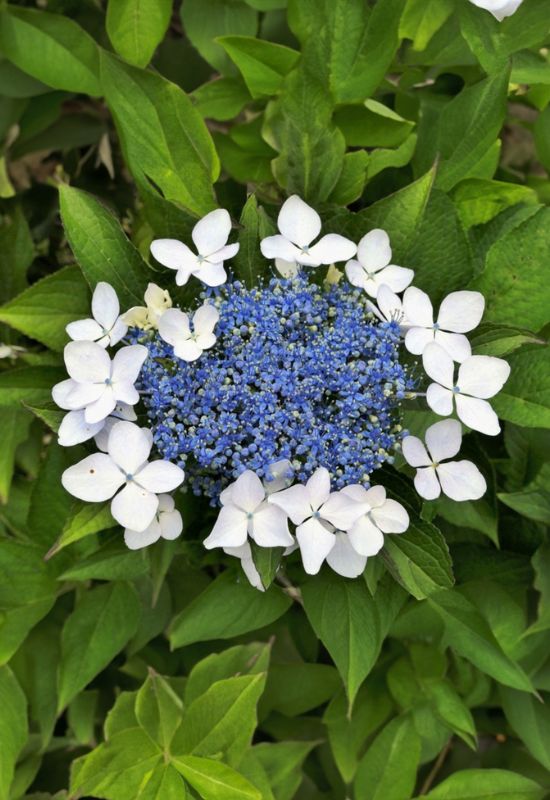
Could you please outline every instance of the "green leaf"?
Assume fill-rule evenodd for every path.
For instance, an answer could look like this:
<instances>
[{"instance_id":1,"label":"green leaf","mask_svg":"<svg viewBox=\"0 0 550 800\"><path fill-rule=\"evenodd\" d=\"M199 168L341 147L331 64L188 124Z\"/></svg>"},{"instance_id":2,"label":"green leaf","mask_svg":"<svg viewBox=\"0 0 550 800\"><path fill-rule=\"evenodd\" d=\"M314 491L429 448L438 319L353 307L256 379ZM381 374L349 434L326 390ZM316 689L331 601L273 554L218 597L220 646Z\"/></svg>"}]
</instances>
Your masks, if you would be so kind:
<instances>
[{"instance_id":1,"label":"green leaf","mask_svg":"<svg viewBox=\"0 0 550 800\"><path fill-rule=\"evenodd\" d=\"M98 580L129 580L149 573L149 565L147 555L142 550L132 551L116 541L120 539L120 530L115 530L115 538L108 538L92 555L88 555L86 559L77 558L74 564L67 569L59 576L59 580L77 581ZM154 610L146 606L144 610L154 614Z\"/></svg>"},{"instance_id":2,"label":"green leaf","mask_svg":"<svg viewBox=\"0 0 550 800\"><path fill-rule=\"evenodd\" d=\"M262 800L262 794L249 781L226 765L214 760L189 755L174 758L172 763L183 776L199 793L204 800Z\"/></svg>"},{"instance_id":3,"label":"green leaf","mask_svg":"<svg viewBox=\"0 0 550 800\"><path fill-rule=\"evenodd\" d=\"M222 121L231 119L237 116L251 99L250 95L243 80L235 77L223 77L212 80L195 89L191 96L198 111L203 117Z\"/></svg>"},{"instance_id":4,"label":"green leaf","mask_svg":"<svg viewBox=\"0 0 550 800\"><path fill-rule=\"evenodd\" d=\"M92 288L100 281L105 281L111 284L116 292L122 306L143 305L143 294L152 273L124 232L115 217L96 199L90 194L62 184L59 189L62 220L69 243L86 279Z\"/></svg>"},{"instance_id":5,"label":"green leaf","mask_svg":"<svg viewBox=\"0 0 550 800\"><path fill-rule=\"evenodd\" d=\"M252 643L244 645L237 645L221 652L211 654L197 663L190 672L185 687L185 701L187 705L205 693L211 685L218 681L244 674L255 674L267 671L270 655L270 645L261 643Z\"/></svg>"},{"instance_id":6,"label":"green leaf","mask_svg":"<svg viewBox=\"0 0 550 800\"><path fill-rule=\"evenodd\" d=\"M521 667L505 654L484 618L472 603L455 589L430 596L428 602L440 616L445 626L445 638L450 646L482 671L504 685L526 692L534 692L531 682Z\"/></svg>"},{"instance_id":7,"label":"green leaf","mask_svg":"<svg viewBox=\"0 0 550 800\"><path fill-rule=\"evenodd\" d=\"M72 92L88 94L97 97L101 95L101 89L98 78L99 67L98 48L95 42L76 22L64 15L53 14L40 10L10 7L9 11L4 9L0 14L0 46L4 54L18 67L25 72L54 88Z\"/></svg>"},{"instance_id":8,"label":"green leaf","mask_svg":"<svg viewBox=\"0 0 550 800\"><path fill-rule=\"evenodd\" d=\"M255 542L251 542L251 549L254 565L260 577L263 588L267 590L275 578L283 557L284 548L264 548L257 546Z\"/></svg>"},{"instance_id":9,"label":"green leaf","mask_svg":"<svg viewBox=\"0 0 550 800\"><path fill-rule=\"evenodd\" d=\"M531 754L548 770L550 769L550 709L547 703L542 703L534 697L526 697L525 694L500 685L499 692L504 712L510 725L525 744Z\"/></svg>"},{"instance_id":10,"label":"green leaf","mask_svg":"<svg viewBox=\"0 0 550 800\"><path fill-rule=\"evenodd\" d=\"M257 12L242 0L188 0L182 5L180 13L185 32L188 38L204 59L219 72L223 74L234 71L231 61L217 40L221 36L231 35L253 37L257 30Z\"/></svg>"},{"instance_id":11,"label":"green leaf","mask_svg":"<svg viewBox=\"0 0 550 800\"><path fill-rule=\"evenodd\" d=\"M520 203L531 205L537 204L538 198L534 190L526 186L497 181L472 178L460 182L453 191L452 196L462 223L465 228L486 223L507 208Z\"/></svg>"},{"instance_id":12,"label":"green leaf","mask_svg":"<svg viewBox=\"0 0 550 800\"><path fill-rule=\"evenodd\" d=\"M437 713L441 720L474 750L476 749L476 729L474 720L470 711L464 701L450 683L446 681L438 681L431 684L427 682L427 693L434 706Z\"/></svg>"},{"instance_id":13,"label":"green leaf","mask_svg":"<svg viewBox=\"0 0 550 800\"><path fill-rule=\"evenodd\" d=\"M341 682L336 669L332 666L327 664L307 663L296 662L291 664L273 664L269 670L266 688L261 701L261 717L265 716L267 712L276 711L288 717L295 717L319 707L331 699L341 686Z\"/></svg>"},{"instance_id":14,"label":"green leaf","mask_svg":"<svg viewBox=\"0 0 550 800\"><path fill-rule=\"evenodd\" d=\"M62 655L59 678L59 693L58 710L63 709L71 699L93 679L121 650L137 630L140 608L136 593L128 584L120 582L101 585L87 592L67 619L62 631Z\"/></svg>"},{"instance_id":15,"label":"green leaf","mask_svg":"<svg viewBox=\"0 0 550 800\"><path fill-rule=\"evenodd\" d=\"M432 37L441 27L453 12L454 6L451 0L408 0L399 24L399 37L412 40L413 48L418 51L424 50Z\"/></svg>"},{"instance_id":16,"label":"green leaf","mask_svg":"<svg viewBox=\"0 0 550 800\"><path fill-rule=\"evenodd\" d=\"M183 722L173 741L172 749L174 754L188 754L213 757L220 753L230 764L237 765L242 758L251 741L257 722L257 703L265 685L266 673L261 673L231 678L215 682L204 694L194 700L186 709Z\"/></svg>"},{"instance_id":17,"label":"green leaf","mask_svg":"<svg viewBox=\"0 0 550 800\"><path fill-rule=\"evenodd\" d=\"M0 800L11 800L10 788L13 779L17 758L26 741L28 733L27 712L27 704L26 699L15 677L9 667L4 666L0 668L0 703L2 710L0 717L0 739L2 743L2 753L0 759Z\"/></svg>"},{"instance_id":18,"label":"green leaf","mask_svg":"<svg viewBox=\"0 0 550 800\"><path fill-rule=\"evenodd\" d=\"M296 64L300 56L299 52L288 47L248 36L223 36L216 39L239 69L252 97L256 98L276 94L281 87L284 78Z\"/></svg>"},{"instance_id":19,"label":"green leaf","mask_svg":"<svg viewBox=\"0 0 550 800\"><path fill-rule=\"evenodd\" d=\"M543 344L543 340L539 339L531 331L513 326L491 323L482 323L470 337L473 353L477 355L487 355L499 357L506 356L525 344Z\"/></svg>"},{"instance_id":20,"label":"green leaf","mask_svg":"<svg viewBox=\"0 0 550 800\"><path fill-rule=\"evenodd\" d=\"M484 768L486 769L467 769L456 772L446 779L426 795L422 795L417 800L468 800L542 800L546 795L546 790L540 787L535 781L513 772L507 770Z\"/></svg>"},{"instance_id":21,"label":"green leaf","mask_svg":"<svg viewBox=\"0 0 550 800\"><path fill-rule=\"evenodd\" d=\"M72 506L71 511L64 525L61 535L48 552L48 557L52 557L63 548L85 537L112 527L116 524L110 512L110 502L100 503L85 503L77 500Z\"/></svg>"},{"instance_id":22,"label":"green leaf","mask_svg":"<svg viewBox=\"0 0 550 800\"><path fill-rule=\"evenodd\" d=\"M22 367L2 372L0 376L0 407L10 406L24 402L33 405L37 405L51 401L51 390L54 384L64 379L67 375L61 368L49 366Z\"/></svg>"},{"instance_id":23,"label":"green leaf","mask_svg":"<svg viewBox=\"0 0 550 800\"><path fill-rule=\"evenodd\" d=\"M511 370L510 377L502 390L491 402L499 417L519 425L530 427L550 428L550 348L530 345L522 348L508 357Z\"/></svg>"},{"instance_id":24,"label":"green leaf","mask_svg":"<svg viewBox=\"0 0 550 800\"><path fill-rule=\"evenodd\" d=\"M390 168L397 168L408 165L413 156L417 142L417 135L415 133L409 135L405 141L398 147L392 149L380 148L370 151L367 174L369 180L384 170Z\"/></svg>"},{"instance_id":25,"label":"green leaf","mask_svg":"<svg viewBox=\"0 0 550 800\"><path fill-rule=\"evenodd\" d=\"M109 0L106 18L106 27L109 38L115 49L125 60L139 67L145 67L151 59L157 47L163 39L169 24L172 8L172 0Z\"/></svg>"},{"instance_id":26,"label":"green leaf","mask_svg":"<svg viewBox=\"0 0 550 800\"><path fill-rule=\"evenodd\" d=\"M367 100L361 105L342 105L335 111L334 120L345 136L346 144L351 147L397 147L402 144L409 135L414 124L404 118L388 107L377 101Z\"/></svg>"},{"instance_id":27,"label":"green leaf","mask_svg":"<svg viewBox=\"0 0 550 800\"><path fill-rule=\"evenodd\" d=\"M215 208L212 186L219 173L219 164L212 139L202 118L182 89L157 74L126 65L104 51L101 56L101 80L106 99L115 121L127 164L138 183L153 184L166 200L177 203L197 215L203 215Z\"/></svg>"},{"instance_id":28,"label":"green leaf","mask_svg":"<svg viewBox=\"0 0 550 800\"><path fill-rule=\"evenodd\" d=\"M229 573L225 573L212 582L207 588L176 616L170 628L169 637L172 648L182 647L187 644L214 639L227 639L268 625L284 614L292 602L281 590L272 586L267 592L262 593L245 583L236 583L234 577Z\"/></svg>"},{"instance_id":29,"label":"green leaf","mask_svg":"<svg viewBox=\"0 0 550 800\"><path fill-rule=\"evenodd\" d=\"M16 452L19 445L27 439L32 418L24 409L4 407L0 409L0 428L3 432L2 447L0 451L0 503L4 504L8 501L11 484L14 472Z\"/></svg>"},{"instance_id":30,"label":"green leaf","mask_svg":"<svg viewBox=\"0 0 550 800\"><path fill-rule=\"evenodd\" d=\"M6 219L0 227L0 270L2 277L0 284L0 301L4 303L24 290L27 284L26 273L34 258L35 250L29 227L21 210L18 206L12 215ZM13 342L13 335L11 331L0 328L2 339L5 343Z\"/></svg>"},{"instance_id":31,"label":"green leaf","mask_svg":"<svg viewBox=\"0 0 550 800\"><path fill-rule=\"evenodd\" d=\"M397 717L387 724L372 743L360 763L354 783L354 790L357 797L369 797L369 800L409 800L413 792L416 781L416 775L420 760L421 743L410 717Z\"/></svg>"},{"instance_id":32,"label":"green leaf","mask_svg":"<svg viewBox=\"0 0 550 800\"><path fill-rule=\"evenodd\" d=\"M319 575L302 585L302 593L305 611L316 634L329 652L343 680L351 707L363 682L376 662L385 637L403 599L389 580L384 587L378 589L374 597L371 596L364 582L346 580L326 569Z\"/></svg>"},{"instance_id":33,"label":"green leaf","mask_svg":"<svg viewBox=\"0 0 550 800\"><path fill-rule=\"evenodd\" d=\"M4 322L17 330L55 350L62 350L69 338L65 331L65 326L73 320L90 317L90 292L80 270L75 266L68 266L38 281L6 304L0 307L0 322ZM67 297L71 297L71 304L67 303Z\"/></svg>"},{"instance_id":34,"label":"green leaf","mask_svg":"<svg viewBox=\"0 0 550 800\"><path fill-rule=\"evenodd\" d=\"M526 485L521 491L507 493L503 492L497 494L500 501L523 516L546 525L550 525L550 464L545 464L534 480Z\"/></svg>"},{"instance_id":35,"label":"green leaf","mask_svg":"<svg viewBox=\"0 0 550 800\"><path fill-rule=\"evenodd\" d=\"M173 738L181 722L183 713L183 704L170 685L164 678L150 669L148 677L138 692L136 699L135 711L137 720L142 728L150 737L164 752L168 752Z\"/></svg>"},{"instance_id":36,"label":"green leaf","mask_svg":"<svg viewBox=\"0 0 550 800\"><path fill-rule=\"evenodd\" d=\"M536 332L550 321L550 287L547 277L547 256L550 245L550 209L542 208L520 225L498 239L488 252L483 273L468 287L481 292L486 300L484 322L518 325Z\"/></svg>"},{"instance_id":37,"label":"green leaf","mask_svg":"<svg viewBox=\"0 0 550 800\"><path fill-rule=\"evenodd\" d=\"M239 251L232 261L232 267L235 277L244 282L249 289L257 285L259 278L268 274L269 264L260 251L260 240L275 232L274 225L265 213L263 207L259 206L255 195L251 195L247 200L242 212L240 220L242 228L239 232Z\"/></svg>"}]
</instances>

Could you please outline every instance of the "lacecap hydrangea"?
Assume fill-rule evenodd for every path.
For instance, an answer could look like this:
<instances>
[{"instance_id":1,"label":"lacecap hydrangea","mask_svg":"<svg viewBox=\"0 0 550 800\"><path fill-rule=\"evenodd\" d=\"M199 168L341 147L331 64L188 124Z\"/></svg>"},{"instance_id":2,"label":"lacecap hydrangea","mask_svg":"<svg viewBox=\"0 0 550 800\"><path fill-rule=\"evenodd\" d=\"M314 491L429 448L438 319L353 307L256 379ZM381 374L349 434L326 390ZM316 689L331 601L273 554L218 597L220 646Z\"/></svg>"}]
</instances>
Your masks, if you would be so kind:
<instances>
[{"instance_id":1,"label":"lacecap hydrangea","mask_svg":"<svg viewBox=\"0 0 550 800\"><path fill-rule=\"evenodd\" d=\"M100 282L94 292L91 318L70 323L64 357L69 377L53 388L54 401L67 412L59 431L59 443L67 446L94 439L98 450L64 472L62 485L77 498L92 502L111 501L111 514L125 529L125 542L134 549L179 536L184 526L172 493L182 491L204 496L220 511L203 545L239 558L250 583L263 589L256 563L261 548L280 548L274 552L288 556L298 549L305 571L315 575L324 563L350 579L363 573L368 559L382 550L385 534L407 534L410 508L387 494L378 469L401 452L418 493L427 501L444 494L457 502L479 499L487 489L485 479L474 462L456 459L462 441L462 424L492 436L501 429L489 401L508 379L509 365L500 358L473 355L466 333L478 326L485 308L479 292L455 291L444 299L436 315L427 294L413 286L413 270L393 264L389 237L382 229L367 231L357 244L336 233L321 235L320 215L294 195L280 207L277 234L260 241L261 252L273 265L273 277L250 288L234 278L226 263L238 253L239 243L228 243L232 227L228 212L220 208L199 221L192 232L193 247L174 239L156 239L150 249L157 262L175 271L178 286L197 279L204 286L193 310L174 307L169 291L150 283L142 305L121 314L115 289ZM403 406L410 398L424 399L438 420L427 427L424 442L403 429Z\"/></svg>"}]
</instances>

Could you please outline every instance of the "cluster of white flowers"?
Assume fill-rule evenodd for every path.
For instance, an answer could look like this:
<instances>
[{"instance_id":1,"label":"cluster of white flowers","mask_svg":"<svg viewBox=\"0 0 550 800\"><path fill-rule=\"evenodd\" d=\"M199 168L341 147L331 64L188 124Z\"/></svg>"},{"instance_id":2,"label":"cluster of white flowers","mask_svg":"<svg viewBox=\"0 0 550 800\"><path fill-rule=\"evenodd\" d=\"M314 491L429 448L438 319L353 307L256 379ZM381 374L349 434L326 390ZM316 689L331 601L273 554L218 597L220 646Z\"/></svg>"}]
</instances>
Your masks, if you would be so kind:
<instances>
[{"instance_id":1,"label":"cluster of white flowers","mask_svg":"<svg viewBox=\"0 0 550 800\"><path fill-rule=\"evenodd\" d=\"M493 436L500 431L498 419L488 400L502 388L510 372L508 364L500 358L474 355L466 335L480 323L485 301L479 292L456 291L444 298L436 317L428 294L411 285L415 271L392 263L392 251L387 233L379 228L368 232L357 244L336 233L322 235L320 215L295 195L283 203L278 218L279 233L261 240L261 251L286 278L302 269L345 262L344 272L351 284L367 293L369 309L381 320L398 322L406 350L420 358L430 382L425 395L428 406L438 415L450 417L456 409L457 419L445 419L428 427L424 441L407 434L402 443L404 460L415 469L414 486L423 499L432 500L443 494L456 501L477 500L487 491L484 476L470 460L453 460L461 448L462 422L469 428ZM132 308L121 316L117 295L110 285L99 282L92 297L92 317L66 326L71 340L63 353L69 378L53 387L53 399L67 412L59 431L59 443L68 446L94 438L100 451L65 471L62 484L74 496L94 503L111 499L111 514L125 529L125 543L133 549L151 544L161 538L174 539L182 532L182 520L169 493L182 484L185 473L173 463L164 460L148 461L153 441L150 430L137 426L134 408L140 397L135 385L148 352L146 346L123 344L128 327L155 330L173 349L176 357L191 363L216 344L215 329L220 312L206 301L192 316L173 306L169 292L149 283L142 306ZM363 572L368 558L382 550L385 534L402 534L409 527L409 516L403 505L387 497L384 487L353 485L331 492L330 471L320 466L305 484L294 483L291 462L283 461L268 467L268 480L247 469L221 493L219 517L204 544L207 549L219 547L239 559L252 585L262 588L251 546L284 548L285 555L299 548L306 573L316 574L324 562L341 575L354 578ZM220 208L198 221L191 234L197 253L182 242L171 239L154 240L150 249L157 261L176 272L176 283L183 286L192 275L211 288L227 281L224 262L237 254L239 244L227 244L232 225L228 212ZM343 276L331 265L331 280ZM122 344L111 359L107 349Z\"/></svg>"}]
</instances>

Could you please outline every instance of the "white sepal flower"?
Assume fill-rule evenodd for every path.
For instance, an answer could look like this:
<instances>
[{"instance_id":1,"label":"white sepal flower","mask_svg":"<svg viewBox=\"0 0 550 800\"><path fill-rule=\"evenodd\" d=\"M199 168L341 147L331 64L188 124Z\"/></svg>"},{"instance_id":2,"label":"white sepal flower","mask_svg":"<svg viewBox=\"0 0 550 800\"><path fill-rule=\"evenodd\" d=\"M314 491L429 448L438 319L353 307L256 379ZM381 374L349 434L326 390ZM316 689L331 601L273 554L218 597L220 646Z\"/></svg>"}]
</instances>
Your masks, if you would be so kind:
<instances>
[{"instance_id":1,"label":"white sepal flower","mask_svg":"<svg viewBox=\"0 0 550 800\"><path fill-rule=\"evenodd\" d=\"M436 413L442 416L451 415L455 401L458 418L466 425L472 429L488 435L497 435L500 431L500 424L496 414L487 400L499 392L509 377L510 367L504 359L488 356L471 356L459 365L456 382L454 376L454 363L450 355L439 344L432 342L426 346L423 355L423 364L425 372L434 382L427 389L426 398L429 406Z\"/></svg>"},{"instance_id":2,"label":"white sepal flower","mask_svg":"<svg viewBox=\"0 0 550 800\"><path fill-rule=\"evenodd\" d=\"M159 320L163 313L168 309L172 307L172 300L168 291L163 289L154 283L149 283L144 295L145 306L136 306L129 309L123 316L124 322L130 327L136 327L145 330L157 329Z\"/></svg>"},{"instance_id":3,"label":"white sepal flower","mask_svg":"<svg viewBox=\"0 0 550 800\"><path fill-rule=\"evenodd\" d=\"M409 526L409 515L403 506L396 501L387 498L385 488L379 485L366 489L360 485L356 484L345 487L341 491L359 503L365 503L368 509L353 525L348 531L349 542L357 553L366 557L376 555L384 545L384 534L397 534L405 532Z\"/></svg>"},{"instance_id":4,"label":"white sepal flower","mask_svg":"<svg viewBox=\"0 0 550 800\"><path fill-rule=\"evenodd\" d=\"M203 544L208 550L217 547L239 547L245 544L249 535L260 547L284 547L292 545L294 541L289 531L287 516L281 509L269 504L266 499L266 490L259 477L252 470L246 470L220 496L222 507L212 531Z\"/></svg>"},{"instance_id":5,"label":"white sepal flower","mask_svg":"<svg viewBox=\"0 0 550 800\"><path fill-rule=\"evenodd\" d=\"M168 461L147 461L152 445L152 438L149 432L128 421L119 421L113 427L109 436L108 453L97 453L87 457L64 472L62 476L62 484L69 493L82 500L90 502L103 502L111 498L111 514L124 527L141 533L151 524L160 505L157 495L172 491L179 486L184 478L184 472L176 465Z\"/></svg>"},{"instance_id":6,"label":"white sepal flower","mask_svg":"<svg viewBox=\"0 0 550 800\"><path fill-rule=\"evenodd\" d=\"M158 508L152 521L146 529L140 532L126 528L124 532L124 540L128 548L132 550L136 550L155 543L161 538L168 540L173 540L179 537L183 529L183 521L180 513L175 507L175 503L173 497L168 494L162 494L158 496Z\"/></svg>"},{"instance_id":7,"label":"white sepal flower","mask_svg":"<svg viewBox=\"0 0 550 800\"><path fill-rule=\"evenodd\" d=\"M114 423L120 420L136 421L137 417L132 406L122 403L118 403L110 416L96 423L87 423L85 419L85 413L84 409L69 411L62 420L58 433L58 444L67 447L82 443L95 436L99 449L106 451L107 447L102 447L98 441L101 437L105 437Z\"/></svg>"},{"instance_id":8,"label":"white sepal flower","mask_svg":"<svg viewBox=\"0 0 550 800\"><path fill-rule=\"evenodd\" d=\"M376 305L368 300L368 308L383 322L395 322L405 329L407 323L404 312L402 302L398 295L393 292L385 283L379 287L376 299Z\"/></svg>"},{"instance_id":9,"label":"white sepal flower","mask_svg":"<svg viewBox=\"0 0 550 800\"><path fill-rule=\"evenodd\" d=\"M199 358L203 351L212 347L216 341L214 329L219 319L219 311L211 304L206 303L194 312L191 322L187 313L175 308L169 309L160 318L158 327L161 338L173 346L175 355L183 360L190 362Z\"/></svg>"},{"instance_id":10,"label":"white sepal flower","mask_svg":"<svg viewBox=\"0 0 550 800\"><path fill-rule=\"evenodd\" d=\"M297 484L269 496L268 502L282 509L297 527L296 536L300 549L305 571L309 574L316 574L320 569L322 564L336 545L335 531L345 531L351 528L358 518L368 510L366 503L359 503L342 492L331 492L329 472L323 467L319 467L305 484Z\"/></svg>"},{"instance_id":11,"label":"white sepal flower","mask_svg":"<svg viewBox=\"0 0 550 800\"><path fill-rule=\"evenodd\" d=\"M293 480L294 471L291 462L287 459L283 459L269 465L266 470L266 475L262 481L268 495L282 490L290 486Z\"/></svg>"},{"instance_id":12,"label":"white sepal flower","mask_svg":"<svg viewBox=\"0 0 550 800\"><path fill-rule=\"evenodd\" d=\"M241 566L250 584L255 588L263 592L265 591L260 575L253 560L252 550L248 539L243 545L235 547L224 547L223 549L226 554L240 559Z\"/></svg>"},{"instance_id":13,"label":"white sepal flower","mask_svg":"<svg viewBox=\"0 0 550 800\"><path fill-rule=\"evenodd\" d=\"M408 287L403 298L403 310L407 320L408 328L405 338L405 345L408 351L416 355L422 355L426 346L434 341L443 347L455 361L460 363L471 355L471 346L464 333L472 330L479 325L484 311L485 303L483 294L473 291L459 291L451 293L442 301L436 322L434 322L433 306L428 295L416 287Z\"/></svg>"},{"instance_id":14,"label":"white sepal flower","mask_svg":"<svg viewBox=\"0 0 550 800\"><path fill-rule=\"evenodd\" d=\"M261 252L267 259L276 259L277 267L282 274L290 275L294 273L293 264L314 267L331 264L351 258L356 253L356 245L350 240L338 234L327 234L314 244L311 244L321 233L321 219L318 213L296 195L292 195L283 203L278 216L278 224L279 234L264 238L260 243ZM286 262L286 267L282 262Z\"/></svg>"},{"instance_id":15,"label":"white sepal flower","mask_svg":"<svg viewBox=\"0 0 550 800\"><path fill-rule=\"evenodd\" d=\"M231 229L231 220L228 212L224 209L216 209L201 219L194 227L191 235L197 251L193 252L188 246L176 239L158 239L151 243L151 253L163 266L176 270L176 283L180 286L185 285L192 275L196 277L205 284L212 287L221 285L228 279L223 265L225 261L234 257L240 248L238 243L227 245Z\"/></svg>"},{"instance_id":16,"label":"white sepal flower","mask_svg":"<svg viewBox=\"0 0 550 800\"><path fill-rule=\"evenodd\" d=\"M77 321L70 323L66 326L66 332L73 341L90 341L97 342L103 348L117 344L125 335L127 331L127 326L120 315L120 309L118 297L112 286L105 282L98 282L92 297L92 318Z\"/></svg>"},{"instance_id":17,"label":"white sepal flower","mask_svg":"<svg viewBox=\"0 0 550 800\"><path fill-rule=\"evenodd\" d=\"M383 229L373 229L360 240L357 249L357 258L347 262L345 266L346 275L351 284L364 290L370 296L376 299L379 287L385 283L394 293L400 293L410 284L414 276L414 270L391 264L392 252L388 235Z\"/></svg>"},{"instance_id":18,"label":"white sepal flower","mask_svg":"<svg viewBox=\"0 0 550 800\"><path fill-rule=\"evenodd\" d=\"M499 21L514 14L522 3L524 0L470 0L471 3L480 8L488 11Z\"/></svg>"},{"instance_id":19,"label":"white sepal flower","mask_svg":"<svg viewBox=\"0 0 550 800\"><path fill-rule=\"evenodd\" d=\"M451 419L441 421L429 427L425 435L425 445L416 436L406 436L402 443L402 451L406 462L417 469L414 481L415 487L419 495L428 500L437 499L440 495L441 491L450 498L456 501L476 500L483 496L487 488L486 482L478 467L468 460L450 461L460 450L462 437L461 424L456 420Z\"/></svg>"},{"instance_id":20,"label":"white sepal flower","mask_svg":"<svg viewBox=\"0 0 550 800\"><path fill-rule=\"evenodd\" d=\"M89 341L76 341L68 343L64 350L65 363L70 379L60 382L53 387L52 396L58 407L67 410L85 409L84 417L86 422L91 424L99 422L111 414L119 402L133 405L139 401L139 395L134 386L142 365L148 354L147 348L141 345L134 345L123 347L117 352L112 361L107 353L99 344Z\"/></svg>"}]
</instances>

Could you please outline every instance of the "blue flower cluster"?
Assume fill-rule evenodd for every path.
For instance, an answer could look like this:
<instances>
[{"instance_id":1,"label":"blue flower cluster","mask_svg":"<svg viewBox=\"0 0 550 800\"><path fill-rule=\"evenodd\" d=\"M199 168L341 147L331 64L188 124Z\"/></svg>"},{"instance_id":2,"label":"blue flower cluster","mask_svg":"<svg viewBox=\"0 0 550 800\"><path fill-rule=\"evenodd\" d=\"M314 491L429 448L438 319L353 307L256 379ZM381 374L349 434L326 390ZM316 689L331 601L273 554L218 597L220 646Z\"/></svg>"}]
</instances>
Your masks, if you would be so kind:
<instances>
[{"instance_id":1,"label":"blue flower cluster","mask_svg":"<svg viewBox=\"0 0 550 800\"><path fill-rule=\"evenodd\" d=\"M227 284L209 298L218 308L221 316L215 332L219 341L195 362L187 363L174 357L172 348L157 335L134 330L131 338L146 343L150 354L140 374L140 389L160 455L184 467L194 492L217 498L222 488L248 468L263 476L267 467L280 459L290 459L298 479L305 482L319 465L330 470L335 490L351 483L369 484L370 473L391 458L391 453L401 436L399 405L406 392L414 388L405 368L399 361L399 327L395 322L380 323L368 310L366 294L348 285L333 285L325 290L301 277L290 280L273 279L264 287L249 289L237 281Z\"/></svg>"}]
</instances>

